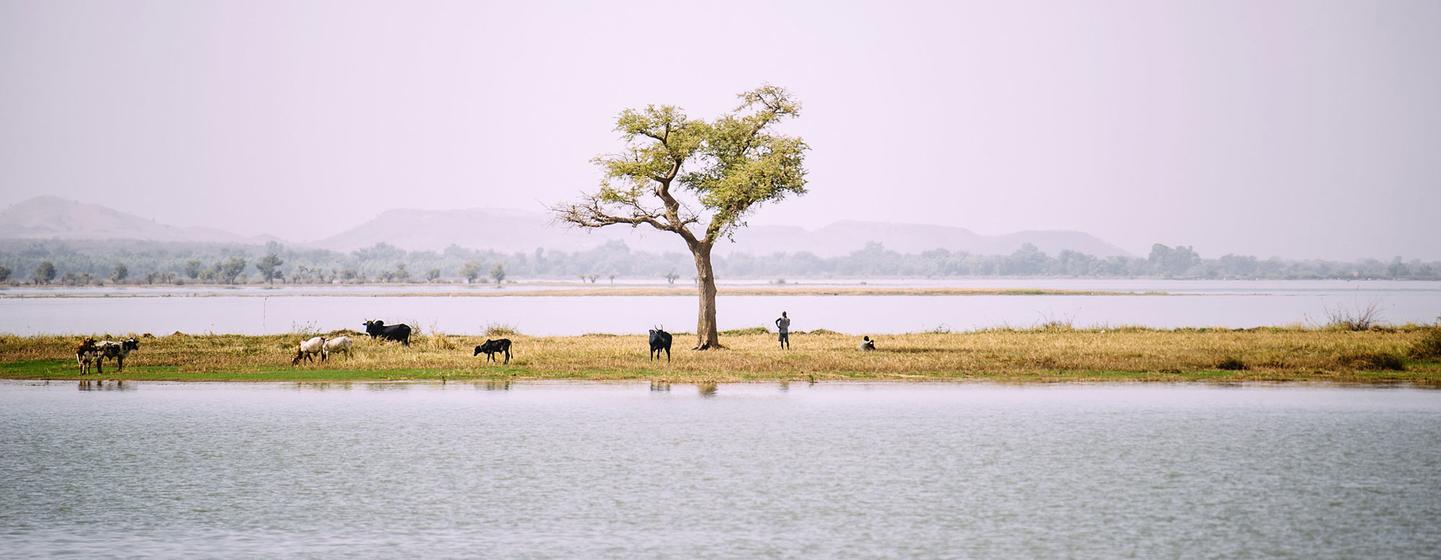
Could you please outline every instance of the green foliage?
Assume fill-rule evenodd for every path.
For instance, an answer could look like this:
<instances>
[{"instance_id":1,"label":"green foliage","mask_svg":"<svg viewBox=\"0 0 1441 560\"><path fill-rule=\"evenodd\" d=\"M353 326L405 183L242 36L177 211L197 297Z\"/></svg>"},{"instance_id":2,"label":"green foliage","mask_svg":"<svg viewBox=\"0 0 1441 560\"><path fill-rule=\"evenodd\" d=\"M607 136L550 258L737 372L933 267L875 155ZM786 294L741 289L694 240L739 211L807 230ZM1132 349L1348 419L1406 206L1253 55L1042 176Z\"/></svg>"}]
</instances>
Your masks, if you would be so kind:
<instances>
[{"instance_id":1,"label":"green foliage","mask_svg":"<svg viewBox=\"0 0 1441 560\"><path fill-rule=\"evenodd\" d=\"M620 224L636 226L644 224L681 235L689 243L706 245L731 234L758 205L805 192L804 152L809 148L800 138L775 133L776 124L799 115L799 106L783 88L768 85L739 95L741 102L735 110L710 122L691 119L677 107L666 105L624 110L615 124L625 143L619 154L597 157L594 161L604 172L600 190L578 203L555 208L562 221L589 228ZM677 196L683 192L693 197L696 205L684 204ZM706 222L703 232L692 231L690 225Z\"/></svg>"},{"instance_id":2,"label":"green foliage","mask_svg":"<svg viewBox=\"0 0 1441 560\"><path fill-rule=\"evenodd\" d=\"M11 270L4 266L0 266L0 283L8 281L11 274Z\"/></svg>"},{"instance_id":3,"label":"green foliage","mask_svg":"<svg viewBox=\"0 0 1441 560\"><path fill-rule=\"evenodd\" d=\"M38 284L50 284L55 278L57 273L55 265L51 262L47 260L40 263L33 272L33 280Z\"/></svg>"},{"instance_id":4,"label":"green foliage","mask_svg":"<svg viewBox=\"0 0 1441 560\"><path fill-rule=\"evenodd\" d=\"M261 274L264 281L271 284L275 279L284 277L279 268L284 262L276 252L268 252L268 253L254 265Z\"/></svg>"},{"instance_id":5,"label":"green foliage","mask_svg":"<svg viewBox=\"0 0 1441 560\"><path fill-rule=\"evenodd\" d=\"M114 283L121 283L125 281L129 274L128 268L122 263L117 263L112 271L110 278Z\"/></svg>"},{"instance_id":6,"label":"green foliage","mask_svg":"<svg viewBox=\"0 0 1441 560\"><path fill-rule=\"evenodd\" d=\"M410 274L404 261L394 264L394 269L381 273L380 277L383 282L394 282L401 283L408 282L410 278Z\"/></svg>"},{"instance_id":7,"label":"green foliage","mask_svg":"<svg viewBox=\"0 0 1441 560\"><path fill-rule=\"evenodd\" d=\"M1153 270L1162 275L1169 276L1181 276L1185 275L1200 262L1200 258L1190 246L1178 246L1173 248L1158 243L1153 245L1152 250L1147 260Z\"/></svg>"},{"instance_id":8,"label":"green foliage","mask_svg":"<svg viewBox=\"0 0 1441 560\"><path fill-rule=\"evenodd\" d=\"M482 267L481 263L474 260L465 262L461 269L461 275L466 278L468 283L474 283L480 275Z\"/></svg>"},{"instance_id":9,"label":"green foliage","mask_svg":"<svg viewBox=\"0 0 1441 560\"><path fill-rule=\"evenodd\" d=\"M217 263L216 267L218 279L223 283L228 284L233 284L237 283L240 276L246 268L247 263L245 259L238 257L232 257L221 263Z\"/></svg>"},{"instance_id":10,"label":"green foliage","mask_svg":"<svg viewBox=\"0 0 1441 560\"><path fill-rule=\"evenodd\" d=\"M499 288L507 275L506 271L502 263L497 263L491 268L490 275L493 279Z\"/></svg>"},{"instance_id":11,"label":"green foliage","mask_svg":"<svg viewBox=\"0 0 1441 560\"><path fill-rule=\"evenodd\" d=\"M810 253L751 253L735 251L715 255L713 264L718 277L797 280L830 277L935 277L1032 275L1036 276L1107 277L1165 276L1165 270L1154 269L1147 258L1099 257L1064 250L1052 258L1043 252L1019 251L1009 255L979 255L938 249L908 255L870 243L847 255L823 258ZM451 247L442 252L402 250L384 245L348 252L314 249L279 253L286 269L283 282L362 282L383 279L401 261L411 270L456 270L466 277L467 265L473 263L475 278L483 278L494 263L503 263L509 278L575 278L603 272L621 277L665 278L674 272L676 281L694 276L676 272L695 265L691 254L683 252L654 253L629 250L623 242L615 241L590 249L576 252L548 251L542 259L527 253L507 253ZM45 260L57 270L99 278L109 277L117 259L123 259L131 278L168 277L191 282L221 282L216 265L234 256L256 262L266 255L262 246L246 246L129 241L0 240L0 264L12 270L11 280L34 279L31 273ZM1218 259L1203 259L1189 270L1188 277L1211 278L1306 279L1327 278L1389 278L1386 263L1372 259L1353 262L1260 260L1228 254ZM1441 262L1409 261L1406 278L1441 280Z\"/></svg>"}]
</instances>

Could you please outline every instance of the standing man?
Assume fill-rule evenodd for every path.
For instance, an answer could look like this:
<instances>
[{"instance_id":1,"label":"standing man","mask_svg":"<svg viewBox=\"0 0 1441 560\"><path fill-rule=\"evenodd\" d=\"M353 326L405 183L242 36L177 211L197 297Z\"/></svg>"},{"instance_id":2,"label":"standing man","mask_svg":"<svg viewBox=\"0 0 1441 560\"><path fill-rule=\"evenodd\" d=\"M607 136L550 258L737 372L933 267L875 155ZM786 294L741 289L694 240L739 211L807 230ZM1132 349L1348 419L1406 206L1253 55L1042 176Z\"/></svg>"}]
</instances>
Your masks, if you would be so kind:
<instances>
[{"instance_id":1,"label":"standing man","mask_svg":"<svg viewBox=\"0 0 1441 560\"><path fill-rule=\"evenodd\" d=\"M790 345L789 344L788 332L791 321L787 316L786 312L783 311L780 318L776 319L775 323L778 329L780 347L783 349L788 349Z\"/></svg>"}]
</instances>

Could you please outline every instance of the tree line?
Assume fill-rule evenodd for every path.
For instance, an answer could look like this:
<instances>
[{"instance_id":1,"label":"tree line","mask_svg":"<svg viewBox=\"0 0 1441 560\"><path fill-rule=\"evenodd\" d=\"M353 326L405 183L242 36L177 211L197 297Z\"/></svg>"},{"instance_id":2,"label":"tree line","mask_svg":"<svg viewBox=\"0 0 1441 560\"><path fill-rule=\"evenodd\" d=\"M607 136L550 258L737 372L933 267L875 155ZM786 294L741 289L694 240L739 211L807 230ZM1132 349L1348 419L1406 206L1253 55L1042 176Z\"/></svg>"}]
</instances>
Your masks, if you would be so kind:
<instances>
[{"instance_id":1,"label":"tree line","mask_svg":"<svg viewBox=\"0 0 1441 560\"><path fill-rule=\"evenodd\" d=\"M82 285L113 284L333 284L449 282L495 284L513 279L575 279L600 285L616 279L650 279L684 283L694 282L692 256L681 252L653 253L631 250L622 241L574 252L540 250L508 253L451 247L441 251L407 251L383 244L348 252L287 247L276 243L258 246L120 241L11 241L0 241L0 283ZM845 256L823 257L806 252L759 255L736 253L714 255L716 275L721 278L783 280L849 277L988 277L1029 276L1113 278L1136 277L1195 279L1386 279L1441 280L1441 262L1400 259L1347 261L1293 260L1237 255L1204 258L1190 247L1156 244L1146 257L1098 257L1068 250L1050 255L1029 244L1008 255L980 255L940 249L916 253L899 253L872 242Z\"/></svg>"}]
</instances>

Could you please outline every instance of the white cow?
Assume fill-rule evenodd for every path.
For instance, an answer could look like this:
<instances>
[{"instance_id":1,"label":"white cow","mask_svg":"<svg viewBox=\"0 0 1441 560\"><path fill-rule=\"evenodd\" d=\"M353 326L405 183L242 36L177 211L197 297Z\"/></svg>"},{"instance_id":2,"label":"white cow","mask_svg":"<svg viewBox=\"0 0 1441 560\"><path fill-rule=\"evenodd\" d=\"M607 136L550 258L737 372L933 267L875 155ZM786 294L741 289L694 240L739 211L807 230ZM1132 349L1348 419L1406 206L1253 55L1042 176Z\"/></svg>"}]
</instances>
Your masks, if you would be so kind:
<instances>
[{"instance_id":1,"label":"white cow","mask_svg":"<svg viewBox=\"0 0 1441 560\"><path fill-rule=\"evenodd\" d=\"M340 336L326 341L323 345L321 358L322 362L326 360L330 354L339 352L345 354L349 359L351 355L352 342L350 338L346 336Z\"/></svg>"},{"instance_id":2,"label":"white cow","mask_svg":"<svg viewBox=\"0 0 1441 560\"><path fill-rule=\"evenodd\" d=\"M292 361L292 366L297 365L303 359L313 362L315 355L321 355L323 361L324 355L325 337L316 336L300 343L297 352Z\"/></svg>"}]
</instances>

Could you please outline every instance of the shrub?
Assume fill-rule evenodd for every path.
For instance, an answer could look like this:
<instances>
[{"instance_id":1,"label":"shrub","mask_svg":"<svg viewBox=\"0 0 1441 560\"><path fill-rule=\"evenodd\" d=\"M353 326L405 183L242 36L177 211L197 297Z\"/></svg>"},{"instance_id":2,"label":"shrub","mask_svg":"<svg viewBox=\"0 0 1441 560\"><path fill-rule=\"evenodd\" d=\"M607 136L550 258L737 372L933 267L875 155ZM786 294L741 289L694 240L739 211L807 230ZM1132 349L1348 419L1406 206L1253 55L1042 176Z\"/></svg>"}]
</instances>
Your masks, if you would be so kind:
<instances>
[{"instance_id":1,"label":"shrub","mask_svg":"<svg viewBox=\"0 0 1441 560\"><path fill-rule=\"evenodd\" d=\"M1326 313L1329 321L1327 327L1333 329L1351 331L1366 331L1377 325L1380 319L1380 314L1377 308L1377 304L1373 302L1361 308L1353 309L1328 309Z\"/></svg>"},{"instance_id":2,"label":"shrub","mask_svg":"<svg viewBox=\"0 0 1441 560\"><path fill-rule=\"evenodd\" d=\"M721 336L734 336L757 335L769 334L770 331L765 327L752 327L750 328L734 329L721 331Z\"/></svg>"},{"instance_id":3,"label":"shrub","mask_svg":"<svg viewBox=\"0 0 1441 560\"><path fill-rule=\"evenodd\" d=\"M1423 359L1430 359L1441 358L1441 325L1437 325L1425 329L1420 339L1415 342L1411 349L1411 355L1416 358Z\"/></svg>"},{"instance_id":4,"label":"shrub","mask_svg":"<svg viewBox=\"0 0 1441 560\"><path fill-rule=\"evenodd\" d=\"M487 337L502 337L517 336L521 333L517 329L510 325L498 323L492 323L486 326L484 335Z\"/></svg>"},{"instance_id":5,"label":"shrub","mask_svg":"<svg viewBox=\"0 0 1441 560\"><path fill-rule=\"evenodd\" d=\"M427 336L423 337L426 347L435 350L454 350L456 347L455 343L449 337L443 333L432 329L431 334Z\"/></svg>"},{"instance_id":6,"label":"shrub","mask_svg":"<svg viewBox=\"0 0 1441 560\"><path fill-rule=\"evenodd\" d=\"M1337 363L1342 366L1360 370L1385 370L1400 371L1405 369L1404 359L1398 354L1393 352L1371 351L1373 352L1356 352L1344 354L1338 357Z\"/></svg>"},{"instance_id":7,"label":"shrub","mask_svg":"<svg viewBox=\"0 0 1441 560\"><path fill-rule=\"evenodd\" d=\"M1249 368L1243 361L1235 357L1226 357L1219 362L1216 367L1221 370L1234 371L1239 371L1248 370Z\"/></svg>"}]
</instances>

